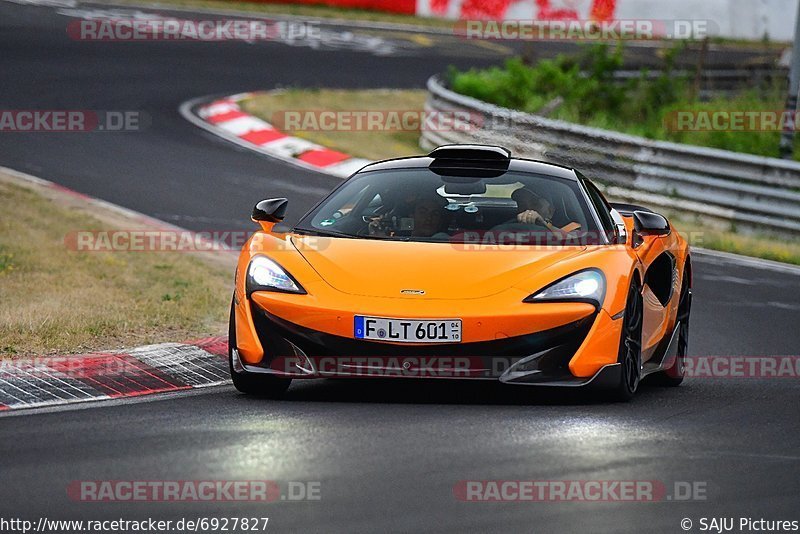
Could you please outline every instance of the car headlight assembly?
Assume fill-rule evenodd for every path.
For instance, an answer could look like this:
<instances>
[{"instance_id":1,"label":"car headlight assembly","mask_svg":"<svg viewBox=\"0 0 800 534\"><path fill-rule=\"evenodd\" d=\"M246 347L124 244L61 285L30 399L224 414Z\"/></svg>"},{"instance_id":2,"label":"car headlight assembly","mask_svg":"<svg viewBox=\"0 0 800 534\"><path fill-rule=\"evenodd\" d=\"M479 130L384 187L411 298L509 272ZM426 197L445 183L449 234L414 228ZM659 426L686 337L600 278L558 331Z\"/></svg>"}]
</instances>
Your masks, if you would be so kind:
<instances>
[{"instance_id":1,"label":"car headlight assembly","mask_svg":"<svg viewBox=\"0 0 800 534\"><path fill-rule=\"evenodd\" d=\"M246 281L246 292L248 296L254 291L270 291L303 294L307 293L296 280L274 261L264 256L256 256L251 261L248 267Z\"/></svg>"},{"instance_id":2,"label":"car headlight assembly","mask_svg":"<svg viewBox=\"0 0 800 534\"><path fill-rule=\"evenodd\" d=\"M526 298L524 302L532 303L541 302L585 302L593 304L599 309L602 305L605 294L605 276L598 270L592 269L577 272L553 283Z\"/></svg>"}]
</instances>

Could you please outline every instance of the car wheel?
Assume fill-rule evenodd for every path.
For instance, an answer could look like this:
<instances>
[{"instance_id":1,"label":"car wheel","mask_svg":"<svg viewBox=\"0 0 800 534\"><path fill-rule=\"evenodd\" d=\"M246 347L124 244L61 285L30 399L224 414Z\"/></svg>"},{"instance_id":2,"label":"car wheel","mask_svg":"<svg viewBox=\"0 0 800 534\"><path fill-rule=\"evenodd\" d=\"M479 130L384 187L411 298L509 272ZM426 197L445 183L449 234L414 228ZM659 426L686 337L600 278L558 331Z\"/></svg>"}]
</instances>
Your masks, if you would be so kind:
<instances>
[{"instance_id":1,"label":"car wheel","mask_svg":"<svg viewBox=\"0 0 800 534\"><path fill-rule=\"evenodd\" d=\"M229 369L234 387L240 392L256 396L278 399L276 398L282 398L291 383L291 379L282 378L267 374L258 374L235 370L234 362L236 358L233 351L236 349L236 335L234 305L232 301L229 322L228 354Z\"/></svg>"},{"instance_id":2,"label":"car wheel","mask_svg":"<svg viewBox=\"0 0 800 534\"><path fill-rule=\"evenodd\" d=\"M638 389L641 379L641 346L643 315L643 300L637 284L632 282L627 299L618 357L618 361L621 365L620 381L611 393L612 399L618 401L630 401Z\"/></svg>"},{"instance_id":3,"label":"car wheel","mask_svg":"<svg viewBox=\"0 0 800 534\"><path fill-rule=\"evenodd\" d=\"M682 284L677 315L677 320L680 324L679 328L677 356L673 365L669 368L654 374L652 377L652 383L661 386L674 387L679 385L683 382L686 371L686 360L688 347L689 329L689 321L690 317L692 296L688 281L687 273L685 271Z\"/></svg>"}]
</instances>

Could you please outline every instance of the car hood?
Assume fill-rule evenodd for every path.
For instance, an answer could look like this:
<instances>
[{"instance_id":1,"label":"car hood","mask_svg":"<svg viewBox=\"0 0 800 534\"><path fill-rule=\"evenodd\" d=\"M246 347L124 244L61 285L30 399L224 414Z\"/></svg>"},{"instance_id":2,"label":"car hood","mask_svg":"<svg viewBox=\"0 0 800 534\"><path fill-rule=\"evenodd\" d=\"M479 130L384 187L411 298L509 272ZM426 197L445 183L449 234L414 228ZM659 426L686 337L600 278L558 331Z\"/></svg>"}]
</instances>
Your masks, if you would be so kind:
<instances>
[{"instance_id":1,"label":"car hood","mask_svg":"<svg viewBox=\"0 0 800 534\"><path fill-rule=\"evenodd\" d=\"M296 235L291 238L295 248L325 281L339 291L354 295L399 298L421 298L419 291L424 291L424 298L439 299L460 299L481 298L501 292L559 262L581 253L586 247L505 247L488 250L469 250L447 243L429 243L301 236ZM410 290L416 293L402 293Z\"/></svg>"}]
</instances>

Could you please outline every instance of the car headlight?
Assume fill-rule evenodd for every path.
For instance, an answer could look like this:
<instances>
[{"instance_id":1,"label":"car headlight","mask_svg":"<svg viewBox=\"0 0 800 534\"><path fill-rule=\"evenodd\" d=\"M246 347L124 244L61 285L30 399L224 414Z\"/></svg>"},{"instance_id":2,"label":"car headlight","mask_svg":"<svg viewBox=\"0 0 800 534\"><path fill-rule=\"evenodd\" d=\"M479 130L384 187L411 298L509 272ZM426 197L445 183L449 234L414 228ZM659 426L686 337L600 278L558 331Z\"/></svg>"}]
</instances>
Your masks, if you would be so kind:
<instances>
[{"instance_id":1,"label":"car headlight","mask_svg":"<svg viewBox=\"0 0 800 534\"><path fill-rule=\"evenodd\" d=\"M575 273L551 284L526 298L524 302L566 301L589 302L599 308L602 304L605 294L605 277L599 270L589 269Z\"/></svg>"},{"instance_id":2,"label":"car headlight","mask_svg":"<svg viewBox=\"0 0 800 534\"><path fill-rule=\"evenodd\" d=\"M260 290L305 294L306 292L295 279L274 261L264 256L256 256L251 261L248 267L246 281L246 291L248 296L254 291L262 291Z\"/></svg>"}]
</instances>

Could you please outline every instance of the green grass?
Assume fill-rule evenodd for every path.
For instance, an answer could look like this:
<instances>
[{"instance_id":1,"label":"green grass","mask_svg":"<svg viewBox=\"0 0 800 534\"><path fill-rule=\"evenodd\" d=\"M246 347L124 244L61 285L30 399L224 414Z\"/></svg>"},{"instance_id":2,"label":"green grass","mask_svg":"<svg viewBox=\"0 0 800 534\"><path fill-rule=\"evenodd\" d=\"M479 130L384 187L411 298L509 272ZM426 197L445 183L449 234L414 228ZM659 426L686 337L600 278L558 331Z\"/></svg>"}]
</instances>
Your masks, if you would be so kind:
<instances>
[{"instance_id":1,"label":"green grass","mask_svg":"<svg viewBox=\"0 0 800 534\"><path fill-rule=\"evenodd\" d=\"M0 181L0 297L0 356L63 354L120 348L165 341L179 342L194 338L225 333L232 286L232 272L197 255L168 252L83 252L71 250L65 245L65 234L74 231L112 230L108 224L81 210L65 207L26 188Z\"/></svg>"},{"instance_id":2,"label":"green grass","mask_svg":"<svg viewBox=\"0 0 800 534\"><path fill-rule=\"evenodd\" d=\"M800 238L792 239L787 238L779 239L771 235L759 233L746 234L740 233L731 228L726 229L718 223L705 223L701 217L688 218L683 214L667 211L662 212L687 240L691 246L698 247L765 259L789 264L800 265Z\"/></svg>"},{"instance_id":3,"label":"green grass","mask_svg":"<svg viewBox=\"0 0 800 534\"><path fill-rule=\"evenodd\" d=\"M272 123L281 123L280 113L284 111L297 110L353 111L402 111L423 110L426 94L425 90L395 90L383 89L354 91L329 89L307 90L294 89L276 93L262 93L242 102L243 109ZM347 154L374 160L406 156L422 152L418 145L420 131L320 131L308 130L286 132Z\"/></svg>"},{"instance_id":4,"label":"green grass","mask_svg":"<svg viewBox=\"0 0 800 534\"><path fill-rule=\"evenodd\" d=\"M751 236L745 236L729 232L710 231L705 233L702 246L709 249L718 250L785 263L800 265L800 241L792 241L778 242L768 237L755 235Z\"/></svg>"}]
</instances>

